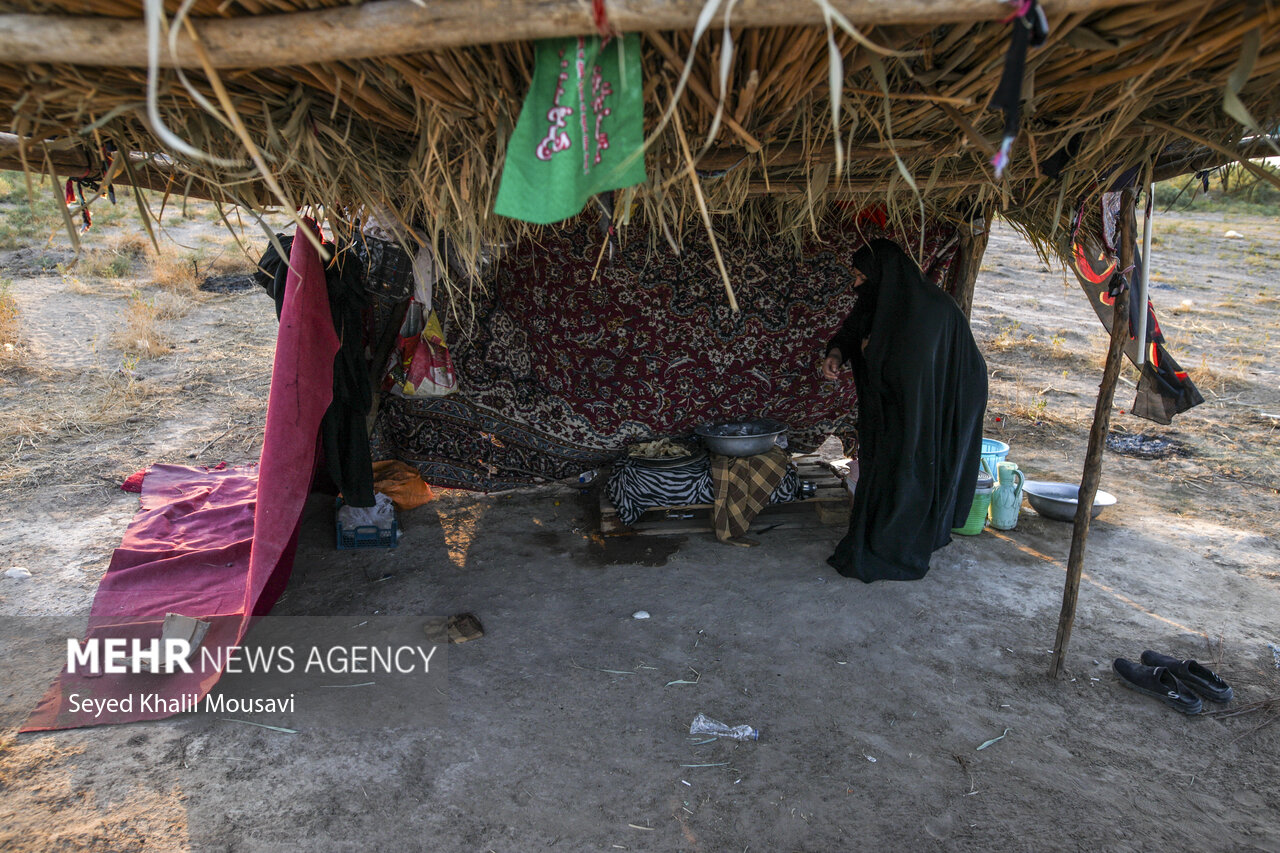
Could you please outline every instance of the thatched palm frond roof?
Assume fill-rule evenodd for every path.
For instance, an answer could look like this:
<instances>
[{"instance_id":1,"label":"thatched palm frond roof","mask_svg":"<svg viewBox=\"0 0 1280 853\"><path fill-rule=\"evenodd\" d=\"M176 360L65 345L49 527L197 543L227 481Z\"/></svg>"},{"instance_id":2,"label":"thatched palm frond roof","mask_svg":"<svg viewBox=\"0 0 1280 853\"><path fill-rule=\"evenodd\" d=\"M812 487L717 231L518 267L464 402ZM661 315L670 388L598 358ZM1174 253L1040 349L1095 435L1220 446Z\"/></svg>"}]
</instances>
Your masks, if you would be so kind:
<instances>
[{"instance_id":1,"label":"thatched palm frond roof","mask_svg":"<svg viewBox=\"0 0 1280 853\"><path fill-rule=\"evenodd\" d=\"M998 205L1017 226L1042 241L1059 230L1078 201L1118 166L1180 170L1222 161L1256 135L1223 107L1234 96L1263 129L1274 129L1280 111L1280 11L1253 2L1045 0L1052 28L1047 43L1028 56L1022 131L1005 178L996 181L989 161L1004 119L987 105L1002 71L1010 27L996 19L1008 8L991 0L835 1L878 52L838 28L833 37L843 68L842 115L833 128L830 106L828 35L819 6L771 0L739 4L730 20L733 59L725 92L720 92L721 17L695 47L689 29L652 29L672 20L692 20L701 7L672 0L609 4L617 24L642 29L647 127L655 127L689 55L694 56L690 83L679 103L680 123L697 151L723 98L726 119L697 164L710 209L761 235L797 234L818 224L835 200L888 203L895 215L954 214L976 205ZM185 155L163 140L147 117L146 45L141 3L93 0L71 3L9 0L0 5L12 24L80 25L67 15L96 14L108 48L79 52L1 24L0 91L12 136L0 144L0 165L92 170L103 141L136 154L124 179L255 206L279 203L322 205L335 221L382 204L475 255L481 245L509 238L526 227L490 213L507 141L532 71L533 46L508 34L546 35L519 16L539 11L564 33L583 29L590 4L534 0L478 6L490 25L440 24L440 37L471 42L420 50L423 37L364 41L356 59L313 39L314 53L301 49L303 15L344 14L340 0L196 0L178 53L163 56L187 68L157 70L160 114L178 138L233 163L215 164ZM673 125L669 123L646 154L650 182L636 193L618 194L617 213L652 236L696 226L696 208ZM202 39L203 58L188 35L269 21L273 28L261 46ZM424 12L444 20L463 4L424 1ZM361 8L389 13L401 0L384 0ZM844 150L844 172L836 170L836 132ZM255 158L279 184L267 186ZM749 25L762 8L769 26ZM273 47L287 62L271 62ZM676 8L685 18L663 18Z\"/></svg>"}]
</instances>

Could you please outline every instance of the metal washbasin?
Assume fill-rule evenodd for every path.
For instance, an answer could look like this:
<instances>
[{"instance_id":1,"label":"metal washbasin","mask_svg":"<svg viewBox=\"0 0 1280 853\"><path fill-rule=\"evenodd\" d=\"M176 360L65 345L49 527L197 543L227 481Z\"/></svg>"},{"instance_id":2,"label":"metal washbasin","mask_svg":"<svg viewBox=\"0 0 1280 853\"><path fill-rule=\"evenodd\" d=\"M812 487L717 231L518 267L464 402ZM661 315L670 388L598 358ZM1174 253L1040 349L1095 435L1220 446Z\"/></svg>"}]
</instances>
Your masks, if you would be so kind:
<instances>
[{"instance_id":1,"label":"metal washbasin","mask_svg":"<svg viewBox=\"0 0 1280 853\"><path fill-rule=\"evenodd\" d=\"M1079 488L1077 484L1049 481L1026 480L1023 487L1023 492L1031 506L1041 515L1052 519L1069 522L1074 520L1078 501ZM1091 511L1091 518L1097 518L1104 508L1115 504L1117 500L1112 494L1098 489Z\"/></svg>"},{"instance_id":2,"label":"metal washbasin","mask_svg":"<svg viewBox=\"0 0 1280 853\"><path fill-rule=\"evenodd\" d=\"M708 450L716 454L739 457L757 455L768 451L775 443L777 436L787 432L786 424L768 418L753 419L701 425L694 430Z\"/></svg>"}]
</instances>

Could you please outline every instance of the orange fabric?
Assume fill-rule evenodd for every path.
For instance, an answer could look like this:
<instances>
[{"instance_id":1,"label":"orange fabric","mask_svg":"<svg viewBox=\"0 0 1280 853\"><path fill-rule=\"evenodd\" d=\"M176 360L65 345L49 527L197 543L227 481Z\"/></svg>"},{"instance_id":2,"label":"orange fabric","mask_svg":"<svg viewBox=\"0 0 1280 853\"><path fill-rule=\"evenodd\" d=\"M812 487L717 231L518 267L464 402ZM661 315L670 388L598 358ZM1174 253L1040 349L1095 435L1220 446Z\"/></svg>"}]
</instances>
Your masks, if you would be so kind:
<instances>
[{"instance_id":1,"label":"orange fabric","mask_svg":"<svg viewBox=\"0 0 1280 853\"><path fill-rule=\"evenodd\" d=\"M413 465L397 460L386 460L373 463L374 485L375 492L382 492L390 498L398 511L410 510L433 500L434 493L431 487L422 478L419 471Z\"/></svg>"}]
</instances>

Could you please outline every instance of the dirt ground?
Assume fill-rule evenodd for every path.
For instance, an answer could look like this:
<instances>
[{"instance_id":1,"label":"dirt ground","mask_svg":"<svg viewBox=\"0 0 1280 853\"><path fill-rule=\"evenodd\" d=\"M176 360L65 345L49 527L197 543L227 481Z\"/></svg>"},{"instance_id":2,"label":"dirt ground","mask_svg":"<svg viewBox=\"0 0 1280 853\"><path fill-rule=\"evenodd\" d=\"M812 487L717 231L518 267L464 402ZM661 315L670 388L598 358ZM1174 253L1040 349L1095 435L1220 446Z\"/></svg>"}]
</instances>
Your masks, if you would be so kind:
<instances>
[{"instance_id":1,"label":"dirt ground","mask_svg":"<svg viewBox=\"0 0 1280 853\"><path fill-rule=\"evenodd\" d=\"M379 684L349 688L343 723L280 717L281 732L200 713L153 723L18 736L17 729L62 665L67 637L81 637L97 582L138 503L118 482L154 461L195 464L256 461L276 326L269 298L254 290L209 295L193 288L204 274L233 275L244 265L202 207L169 218L165 256L148 261L126 217L90 232L88 258L69 272L65 237L0 252L0 275L15 308L0 366L0 569L27 567L30 579L0 578L0 850L46 851L495 850L1280 850L1280 705L1280 634L1278 380L1280 221L1253 218L1169 215L1158 220L1153 292L1172 351L1203 390L1207 402L1164 429L1117 412L1112 429L1174 438L1182 453L1155 461L1106 454L1102 486L1120 499L1093 526L1066 678L1047 679L1071 528L1028 512L1009 534L956 538L921 582L866 585L839 577L823 563L842 530L770 530L756 549L725 548L708 535L592 541L592 496L562 485L490 497L452 491L402 518L406 534L396 552L334 552L327 502L313 500L280 618L324 620L334 639L357 644L380 626L416 624L464 610L480 616L486 637L448 650L447 718L413 725L383 717ZM1078 479L1106 339L1077 285L1059 268L1044 265L1017 234L997 224L979 282L973 323L993 375L987 434L1002 438L1029 477ZM1212 663L1237 689L1226 712L1187 717L1120 687L1110 663L1149 648ZM760 728L759 742L698 742L687 729L696 713ZM1135 374L1129 369L1116 409L1128 409Z\"/></svg>"}]
</instances>

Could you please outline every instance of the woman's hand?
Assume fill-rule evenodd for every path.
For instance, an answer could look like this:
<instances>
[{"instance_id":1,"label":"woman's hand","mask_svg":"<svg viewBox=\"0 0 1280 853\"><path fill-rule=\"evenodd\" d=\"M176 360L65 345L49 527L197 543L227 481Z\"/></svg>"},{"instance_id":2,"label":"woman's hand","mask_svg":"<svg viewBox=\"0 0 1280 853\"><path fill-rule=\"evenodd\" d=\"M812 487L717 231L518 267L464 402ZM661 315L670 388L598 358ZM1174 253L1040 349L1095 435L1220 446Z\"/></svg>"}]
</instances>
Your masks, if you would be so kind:
<instances>
[{"instance_id":1,"label":"woman's hand","mask_svg":"<svg viewBox=\"0 0 1280 853\"><path fill-rule=\"evenodd\" d=\"M822 371L825 378L829 380L834 380L838 378L838 374L844 361L841 351L834 346L827 354L822 365Z\"/></svg>"}]
</instances>

